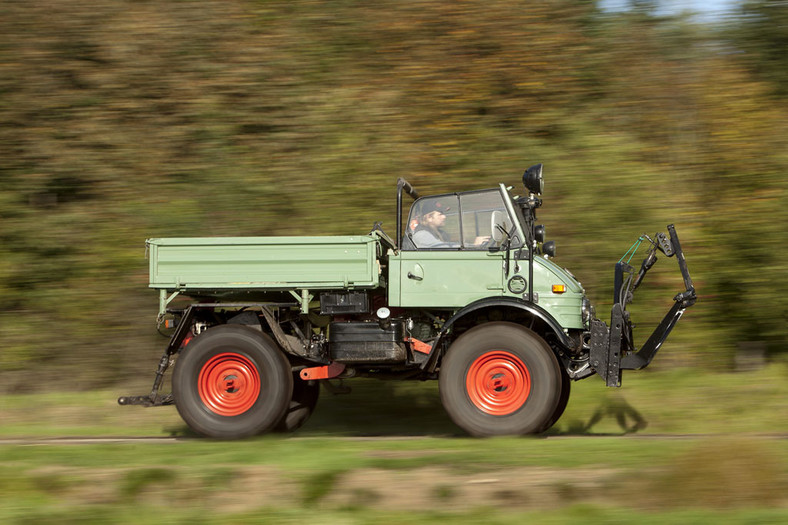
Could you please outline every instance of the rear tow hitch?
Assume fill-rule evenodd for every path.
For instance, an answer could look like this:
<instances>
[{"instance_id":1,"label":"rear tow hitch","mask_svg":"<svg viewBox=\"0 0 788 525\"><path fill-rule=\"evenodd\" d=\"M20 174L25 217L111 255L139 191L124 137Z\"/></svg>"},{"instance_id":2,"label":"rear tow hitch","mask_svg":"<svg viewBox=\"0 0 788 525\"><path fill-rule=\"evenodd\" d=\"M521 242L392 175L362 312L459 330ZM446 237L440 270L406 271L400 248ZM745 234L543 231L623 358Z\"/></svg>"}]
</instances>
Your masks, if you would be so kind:
<instances>
[{"instance_id":1,"label":"rear tow hitch","mask_svg":"<svg viewBox=\"0 0 788 525\"><path fill-rule=\"evenodd\" d=\"M123 396L118 398L118 405L136 405L149 407L156 406L174 405L174 399L172 394L168 394L163 396L149 396L151 395L143 396Z\"/></svg>"},{"instance_id":2,"label":"rear tow hitch","mask_svg":"<svg viewBox=\"0 0 788 525\"><path fill-rule=\"evenodd\" d=\"M148 407L157 406L173 405L175 401L172 394L159 395L159 390L162 384L165 372L169 367L171 363L171 353L165 353L160 360L153 386L150 394L146 396L122 396L118 398L118 405L135 405Z\"/></svg>"}]
</instances>

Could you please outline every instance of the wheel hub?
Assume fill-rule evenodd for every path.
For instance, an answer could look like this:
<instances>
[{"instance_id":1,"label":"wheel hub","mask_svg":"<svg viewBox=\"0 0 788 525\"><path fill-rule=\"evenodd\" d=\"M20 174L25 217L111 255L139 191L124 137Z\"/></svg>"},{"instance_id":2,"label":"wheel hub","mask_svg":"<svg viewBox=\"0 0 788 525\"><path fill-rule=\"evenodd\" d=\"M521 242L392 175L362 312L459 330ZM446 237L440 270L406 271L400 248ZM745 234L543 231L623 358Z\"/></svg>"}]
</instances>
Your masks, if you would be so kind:
<instances>
[{"instance_id":1,"label":"wheel hub","mask_svg":"<svg viewBox=\"0 0 788 525\"><path fill-rule=\"evenodd\" d=\"M492 383L491 387L494 391L498 392L502 392L509 388L508 380L506 375L501 373L496 373L492 378Z\"/></svg>"},{"instance_id":2,"label":"wheel hub","mask_svg":"<svg viewBox=\"0 0 788 525\"><path fill-rule=\"evenodd\" d=\"M211 358L201 369L198 380L198 392L201 399L207 408L218 415L227 416L234 416L242 414L250 409L256 403L261 391L261 385L259 373L251 360L245 356L234 353L222 353Z\"/></svg>"},{"instance_id":3,"label":"wheel hub","mask_svg":"<svg viewBox=\"0 0 788 525\"><path fill-rule=\"evenodd\" d=\"M484 354L476 359L469 368L466 378L466 390L471 401L478 409L488 414L499 416L509 415L520 409L525 403L529 395L531 387L530 375L526 366L517 356L505 351L492 351Z\"/></svg>"}]
</instances>

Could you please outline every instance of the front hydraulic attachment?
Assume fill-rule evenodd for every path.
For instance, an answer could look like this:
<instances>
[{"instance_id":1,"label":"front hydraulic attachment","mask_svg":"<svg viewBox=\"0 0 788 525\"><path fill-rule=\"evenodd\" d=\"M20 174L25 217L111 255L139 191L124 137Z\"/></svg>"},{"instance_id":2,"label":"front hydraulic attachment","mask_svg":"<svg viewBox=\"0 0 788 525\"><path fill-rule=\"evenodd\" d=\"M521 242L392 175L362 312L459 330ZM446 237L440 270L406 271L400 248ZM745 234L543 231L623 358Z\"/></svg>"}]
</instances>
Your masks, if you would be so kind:
<instances>
[{"instance_id":1,"label":"front hydraulic attachment","mask_svg":"<svg viewBox=\"0 0 788 525\"><path fill-rule=\"evenodd\" d=\"M696 303L696 292L673 224L667 226L669 236L659 232L654 240L644 235L636 244L646 238L652 245L637 274L632 266L622 261L616 263L614 286L614 303L611 313L611 323L609 327L602 321L594 318L591 323L590 352L590 362L595 371L605 380L607 386L621 386L621 370L641 369L648 366L686 309ZM674 297L674 304L639 351L634 347L631 319L625 306L632 301L633 293L642 282L645 275L657 260L657 250L669 257L676 256L686 289Z\"/></svg>"}]
</instances>

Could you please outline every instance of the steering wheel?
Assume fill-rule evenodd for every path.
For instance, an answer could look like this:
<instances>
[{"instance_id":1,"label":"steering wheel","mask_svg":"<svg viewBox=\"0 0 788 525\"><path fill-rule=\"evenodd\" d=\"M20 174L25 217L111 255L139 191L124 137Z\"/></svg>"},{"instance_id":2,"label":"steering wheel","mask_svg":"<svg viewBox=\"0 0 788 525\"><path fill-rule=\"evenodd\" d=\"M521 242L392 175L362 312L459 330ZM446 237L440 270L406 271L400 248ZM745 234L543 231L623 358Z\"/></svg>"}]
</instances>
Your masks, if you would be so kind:
<instances>
[{"instance_id":1,"label":"steering wheel","mask_svg":"<svg viewBox=\"0 0 788 525\"><path fill-rule=\"evenodd\" d=\"M490 237L485 241L478 245L482 248L489 248L494 247L497 243L494 238Z\"/></svg>"}]
</instances>

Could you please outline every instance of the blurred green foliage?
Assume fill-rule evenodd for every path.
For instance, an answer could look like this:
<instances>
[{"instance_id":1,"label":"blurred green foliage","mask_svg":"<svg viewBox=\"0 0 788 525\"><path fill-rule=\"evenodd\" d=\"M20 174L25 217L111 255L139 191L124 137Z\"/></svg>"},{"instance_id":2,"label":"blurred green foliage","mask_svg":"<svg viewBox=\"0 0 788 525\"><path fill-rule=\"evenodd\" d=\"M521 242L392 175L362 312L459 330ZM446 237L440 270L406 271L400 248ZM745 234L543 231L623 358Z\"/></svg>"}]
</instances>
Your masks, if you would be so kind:
<instances>
[{"instance_id":1,"label":"blurred green foliage","mask_svg":"<svg viewBox=\"0 0 788 525\"><path fill-rule=\"evenodd\" d=\"M729 37L736 43L737 49L747 54L747 65L758 76L771 83L775 93L783 97L788 96L788 55L784 52L788 47L788 4L783 0L746 0L742 5L737 23L732 25Z\"/></svg>"},{"instance_id":2,"label":"blurred green foliage","mask_svg":"<svg viewBox=\"0 0 788 525\"><path fill-rule=\"evenodd\" d=\"M559 246L558 261L579 276L604 319L612 285L612 266L639 234L676 222L700 298L666 345L661 365L713 363L728 367L742 342L755 341L777 352L786 346L786 306L788 122L785 94L785 1L751 1L723 23L702 25L684 17L658 16L646 8L617 13L604 12L593 2L438 1L322 2L240 1L52 1L4 2L0 8L0 287L4 305L0 318L2 386L7 390L36 389L47 385L97 387L135 377L147 385L164 341L153 335L156 295L148 289L143 239L162 236L337 234L366 232L377 219L393 233L395 181L404 176L424 194L518 183L523 168L540 161L546 164L546 195L541 217ZM660 262L634 307L643 325L657 322L682 286L673 260Z\"/></svg>"}]
</instances>

